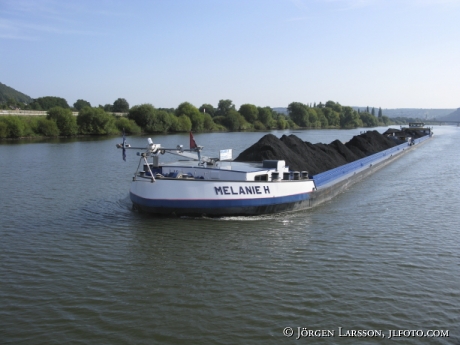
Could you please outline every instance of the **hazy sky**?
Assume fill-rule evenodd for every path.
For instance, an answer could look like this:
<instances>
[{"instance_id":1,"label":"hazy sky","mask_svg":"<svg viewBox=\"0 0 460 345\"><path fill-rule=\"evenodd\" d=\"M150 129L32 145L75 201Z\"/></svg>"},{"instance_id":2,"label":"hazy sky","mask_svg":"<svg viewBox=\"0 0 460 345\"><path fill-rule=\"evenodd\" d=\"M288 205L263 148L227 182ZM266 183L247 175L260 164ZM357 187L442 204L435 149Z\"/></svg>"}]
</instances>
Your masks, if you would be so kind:
<instances>
[{"instance_id":1,"label":"hazy sky","mask_svg":"<svg viewBox=\"0 0 460 345\"><path fill-rule=\"evenodd\" d=\"M231 99L237 107L248 102L259 106L286 107L290 102L317 103L332 100L343 105L391 108L460 108L460 0L144 0L0 0L0 81L34 98L45 96L64 97L71 106L77 99L87 100L94 106L112 103L119 97L126 99L131 106L144 103L173 108L186 101L198 106L206 102L216 106L220 99Z\"/></svg>"}]
</instances>

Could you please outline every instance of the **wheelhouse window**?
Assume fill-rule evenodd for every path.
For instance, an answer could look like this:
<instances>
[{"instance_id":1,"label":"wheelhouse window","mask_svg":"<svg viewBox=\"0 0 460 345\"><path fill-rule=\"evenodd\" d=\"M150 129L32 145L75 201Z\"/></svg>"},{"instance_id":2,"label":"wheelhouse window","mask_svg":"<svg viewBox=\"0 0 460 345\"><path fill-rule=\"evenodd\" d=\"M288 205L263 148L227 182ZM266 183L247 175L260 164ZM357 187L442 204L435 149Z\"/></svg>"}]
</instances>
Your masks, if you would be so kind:
<instances>
[{"instance_id":1,"label":"wheelhouse window","mask_svg":"<svg viewBox=\"0 0 460 345\"><path fill-rule=\"evenodd\" d=\"M268 181L268 174L263 174L259 175L256 175L255 177L255 181Z\"/></svg>"}]
</instances>

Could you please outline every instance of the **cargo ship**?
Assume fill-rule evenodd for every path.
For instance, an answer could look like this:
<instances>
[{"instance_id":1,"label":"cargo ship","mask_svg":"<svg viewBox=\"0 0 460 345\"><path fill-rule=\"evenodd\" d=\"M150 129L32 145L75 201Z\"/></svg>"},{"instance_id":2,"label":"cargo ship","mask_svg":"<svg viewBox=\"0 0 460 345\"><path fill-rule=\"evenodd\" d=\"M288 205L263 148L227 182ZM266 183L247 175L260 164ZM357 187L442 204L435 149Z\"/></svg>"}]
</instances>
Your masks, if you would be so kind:
<instances>
[{"instance_id":1,"label":"cargo ship","mask_svg":"<svg viewBox=\"0 0 460 345\"><path fill-rule=\"evenodd\" d=\"M403 137L395 132L387 134L403 142L388 149L312 176L306 171L292 171L284 160L280 159L257 162L237 162L232 160L232 149L220 150L217 158L205 157L201 156L202 146L197 145L191 132L189 149L185 149L182 144L172 148L163 147L159 144L155 144L149 137L147 147L132 147L124 141L116 146L122 150L124 160L128 149L142 150L138 153L140 161L136 172L133 177L129 193L134 209L158 215L177 216L202 216L211 217L234 216L250 216L286 212L310 208L329 200L353 184L423 143L433 135L432 130L423 128L423 136L414 139L402 128ZM177 155L187 159L169 163L160 163L160 157L166 153ZM422 130L417 128L418 134Z\"/></svg>"}]
</instances>

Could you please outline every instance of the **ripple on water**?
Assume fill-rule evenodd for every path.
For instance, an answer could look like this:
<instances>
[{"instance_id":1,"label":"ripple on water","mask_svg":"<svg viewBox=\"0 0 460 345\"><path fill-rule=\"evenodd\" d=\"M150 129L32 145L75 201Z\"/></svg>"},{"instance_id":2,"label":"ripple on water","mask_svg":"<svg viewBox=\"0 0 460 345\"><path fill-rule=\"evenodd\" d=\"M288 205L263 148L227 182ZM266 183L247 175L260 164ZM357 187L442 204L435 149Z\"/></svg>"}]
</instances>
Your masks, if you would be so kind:
<instances>
[{"instance_id":1,"label":"ripple on water","mask_svg":"<svg viewBox=\"0 0 460 345\"><path fill-rule=\"evenodd\" d=\"M70 177L82 187L64 195L58 179L30 185L28 190L4 189L15 198L8 199L2 194L0 257L0 337L11 343L149 343L276 344L283 342L282 329L287 326L316 329L450 329L451 337L447 339L428 339L425 343L459 343L460 249L457 239L460 234L458 163L455 159L454 141L437 138L374 174L331 201L312 210L260 217L192 218L157 218L132 211L126 188L116 179L84 163L92 145L45 146L52 158L66 156L89 171L84 174L78 169ZM19 167L2 165L0 176L14 176ZM350 344L356 341L337 337L314 342ZM33 166L39 176L48 176L40 164ZM131 176L130 167L121 166L121 175ZM420 339L404 338L403 343L420 344ZM60 167L58 163L49 162L53 172ZM110 165L113 157L98 157ZM84 180L85 174L91 175L91 181ZM93 150L101 149L100 142Z\"/></svg>"}]
</instances>

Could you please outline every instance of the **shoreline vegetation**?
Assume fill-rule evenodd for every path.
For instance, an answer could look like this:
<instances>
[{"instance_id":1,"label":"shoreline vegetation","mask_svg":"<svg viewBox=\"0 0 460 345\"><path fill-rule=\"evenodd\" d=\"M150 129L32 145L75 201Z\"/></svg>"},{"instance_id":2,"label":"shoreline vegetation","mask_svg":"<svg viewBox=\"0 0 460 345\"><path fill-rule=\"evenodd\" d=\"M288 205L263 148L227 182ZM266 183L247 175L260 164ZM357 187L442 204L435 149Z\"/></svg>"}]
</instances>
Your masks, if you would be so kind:
<instances>
[{"instance_id":1,"label":"shoreline vegetation","mask_svg":"<svg viewBox=\"0 0 460 345\"><path fill-rule=\"evenodd\" d=\"M242 104L238 110L231 100L220 100L216 109L210 104L204 104L198 108L188 102L183 102L176 108L156 108L150 104L136 105L130 108L128 102L120 97L111 105L92 107L89 102L82 100L75 102L72 109L63 98L55 97L41 97L27 104L12 101L0 105L4 109L44 111L46 115L9 115L0 113L0 139L50 138L69 137L119 135L124 131L127 135L134 134L162 134L188 132L204 132L259 131L291 129L348 129L360 127L368 127L387 126L393 124L403 124L415 120L407 118L390 119L382 114L380 108L376 116L374 108L362 112L332 101L316 104L290 103L287 108L287 114L275 111L269 107L259 107L252 104Z\"/></svg>"}]
</instances>

